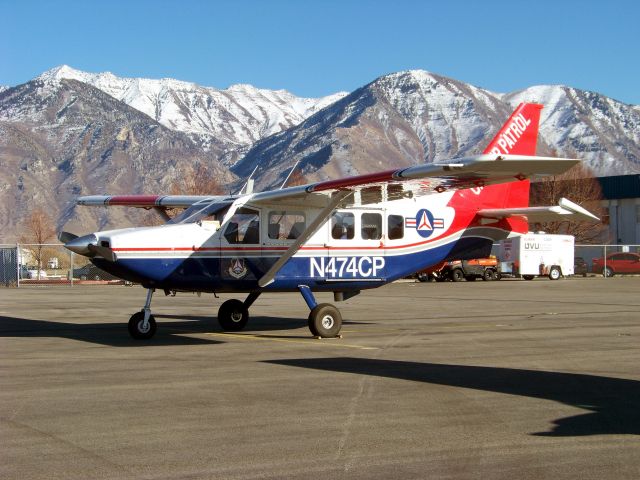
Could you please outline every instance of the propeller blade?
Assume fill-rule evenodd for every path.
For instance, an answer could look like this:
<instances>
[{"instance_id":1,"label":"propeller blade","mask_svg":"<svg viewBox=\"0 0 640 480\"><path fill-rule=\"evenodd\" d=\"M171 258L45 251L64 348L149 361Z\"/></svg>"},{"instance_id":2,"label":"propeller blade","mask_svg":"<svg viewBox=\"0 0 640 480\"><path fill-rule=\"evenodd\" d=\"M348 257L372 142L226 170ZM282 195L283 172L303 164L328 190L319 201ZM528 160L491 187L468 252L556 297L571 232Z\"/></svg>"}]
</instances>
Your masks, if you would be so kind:
<instances>
[{"instance_id":1,"label":"propeller blade","mask_svg":"<svg viewBox=\"0 0 640 480\"><path fill-rule=\"evenodd\" d=\"M79 237L78 236L69 232L63 231L58 234L58 237L59 241L65 244L70 242L75 239Z\"/></svg>"}]
</instances>

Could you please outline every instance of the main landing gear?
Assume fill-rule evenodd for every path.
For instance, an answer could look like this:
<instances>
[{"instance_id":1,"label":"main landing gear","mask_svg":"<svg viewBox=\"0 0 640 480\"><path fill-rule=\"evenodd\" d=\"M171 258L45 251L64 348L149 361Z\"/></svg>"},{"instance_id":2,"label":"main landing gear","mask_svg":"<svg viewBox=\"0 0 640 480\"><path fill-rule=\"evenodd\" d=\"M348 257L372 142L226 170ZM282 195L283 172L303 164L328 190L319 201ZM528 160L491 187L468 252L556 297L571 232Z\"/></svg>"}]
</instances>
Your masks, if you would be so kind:
<instances>
[{"instance_id":1,"label":"main landing gear","mask_svg":"<svg viewBox=\"0 0 640 480\"><path fill-rule=\"evenodd\" d=\"M308 326L313 336L324 338L333 338L338 336L342 325L342 318L338 309L331 304L326 303L318 304L309 287L301 284L298 288L310 309L310 313L308 319ZM221 328L226 331L240 331L245 327L249 319L248 309L261 294L255 292L250 294L244 302L234 299L225 301L219 308L218 319Z\"/></svg>"},{"instance_id":2,"label":"main landing gear","mask_svg":"<svg viewBox=\"0 0 640 480\"><path fill-rule=\"evenodd\" d=\"M311 311L308 318L308 326L313 336L324 338L333 338L338 336L342 325L342 318L339 310L334 305L327 303L317 304L314 296L309 287L305 285L299 285L298 288Z\"/></svg>"}]
</instances>

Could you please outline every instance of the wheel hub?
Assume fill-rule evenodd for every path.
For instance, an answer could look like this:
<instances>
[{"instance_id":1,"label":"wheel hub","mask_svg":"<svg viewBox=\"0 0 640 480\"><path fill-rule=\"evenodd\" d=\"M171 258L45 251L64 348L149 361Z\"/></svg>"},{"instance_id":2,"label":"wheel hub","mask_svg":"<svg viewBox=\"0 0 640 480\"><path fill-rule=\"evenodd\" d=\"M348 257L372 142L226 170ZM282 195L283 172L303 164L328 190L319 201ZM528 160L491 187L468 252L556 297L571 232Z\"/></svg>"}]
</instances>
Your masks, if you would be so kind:
<instances>
[{"instance_id":1,"label":"wheel hub","mask_svg":"<svg viewBox=\"0 0 640 480\"><path fill-rule=\"evenodd\" d=\"M232 313L231 313L230 317L233 322L237 323L241 321L243 316L242 313L243 312L234 312Z\"/></svg>"},{"instance_id":2,"label":"wheel hub","mask_svg":"<svg viewBox=\"0 0 640 480\"><path fill-rule=\"evenodd\" d=\"M151 328L151 326L150 322L147 322L145 327L145 323L144 320L140 320L137 325L138 330L141 334L145 334L149 332Z\"/></svg>"},{"instance_id":3,"label":"wheel hub","mask_svg":"<svg viewBox=\"0 0 640 480\"><path fill-rule=\"evenodd\" d=\"M326 315L322 318L321 323L322 327L328 330L332 328L334 324L334 320L332 316L330 315Z\"/></svg>"}]
</instances>

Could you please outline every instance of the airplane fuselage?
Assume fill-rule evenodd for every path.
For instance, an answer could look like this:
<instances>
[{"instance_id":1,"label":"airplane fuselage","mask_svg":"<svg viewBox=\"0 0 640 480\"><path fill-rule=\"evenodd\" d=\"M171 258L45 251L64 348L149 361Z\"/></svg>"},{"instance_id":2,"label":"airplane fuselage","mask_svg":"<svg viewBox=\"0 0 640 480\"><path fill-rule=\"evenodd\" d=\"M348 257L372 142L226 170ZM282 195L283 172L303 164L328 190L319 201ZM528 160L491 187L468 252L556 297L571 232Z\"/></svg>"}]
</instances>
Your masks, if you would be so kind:
<instances>
[{"instance_id":1,"label":"airplane fuselage","mask_svg":"<svg viewBox=\"0 0 640 480\"><path fill-rule=\"evenodd\" d=\"M149 288L183 291L222 292L295 291L302 284L315 291L346 291L373 288L452 258L469 258L488 255L493 242L507 237L513 232L527 232L526 222L510 219L488 221L475 215L478 209L498 208L508 205L526 205L528 198L528 180L448 192L429 196L382 202L336 210L278 271L272 283L262 287L257 282L289 248L300 233L318 215L319 209L262 205L258 207L251 204L251 196L237 199L215 220L202 219L195 222L169 224L156 227L97 232L98 243L109 247L117 256L115 262L96 256L92 261L99 267L125 279L140 283Z\"/></svg>"}]
</instances>

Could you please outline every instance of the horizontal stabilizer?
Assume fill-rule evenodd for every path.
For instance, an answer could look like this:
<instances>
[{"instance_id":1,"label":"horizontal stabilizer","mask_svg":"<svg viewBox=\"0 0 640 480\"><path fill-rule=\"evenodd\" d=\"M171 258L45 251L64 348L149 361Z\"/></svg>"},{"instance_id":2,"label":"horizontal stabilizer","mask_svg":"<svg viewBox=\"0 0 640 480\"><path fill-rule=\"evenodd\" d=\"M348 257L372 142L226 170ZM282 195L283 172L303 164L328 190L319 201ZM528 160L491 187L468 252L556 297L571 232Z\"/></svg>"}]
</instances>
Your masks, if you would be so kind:
<instances>
[{"instance_id":1,"label":"horizontal stabilizer","mask_svg":"<svg viewBox=\"0 0 640 480\"><path fill-rule=\"evenodd\" d=\"M565 198L561 198L557 206L526 207L520 208L492 209L483 209L478 211L477 214L482 217L496 219L518 216L526 216L529 222L558 221L564 219L578 221L590 221L595 222L600 220L600 219L579 205Z\"/></svg>"}]
</instances>

